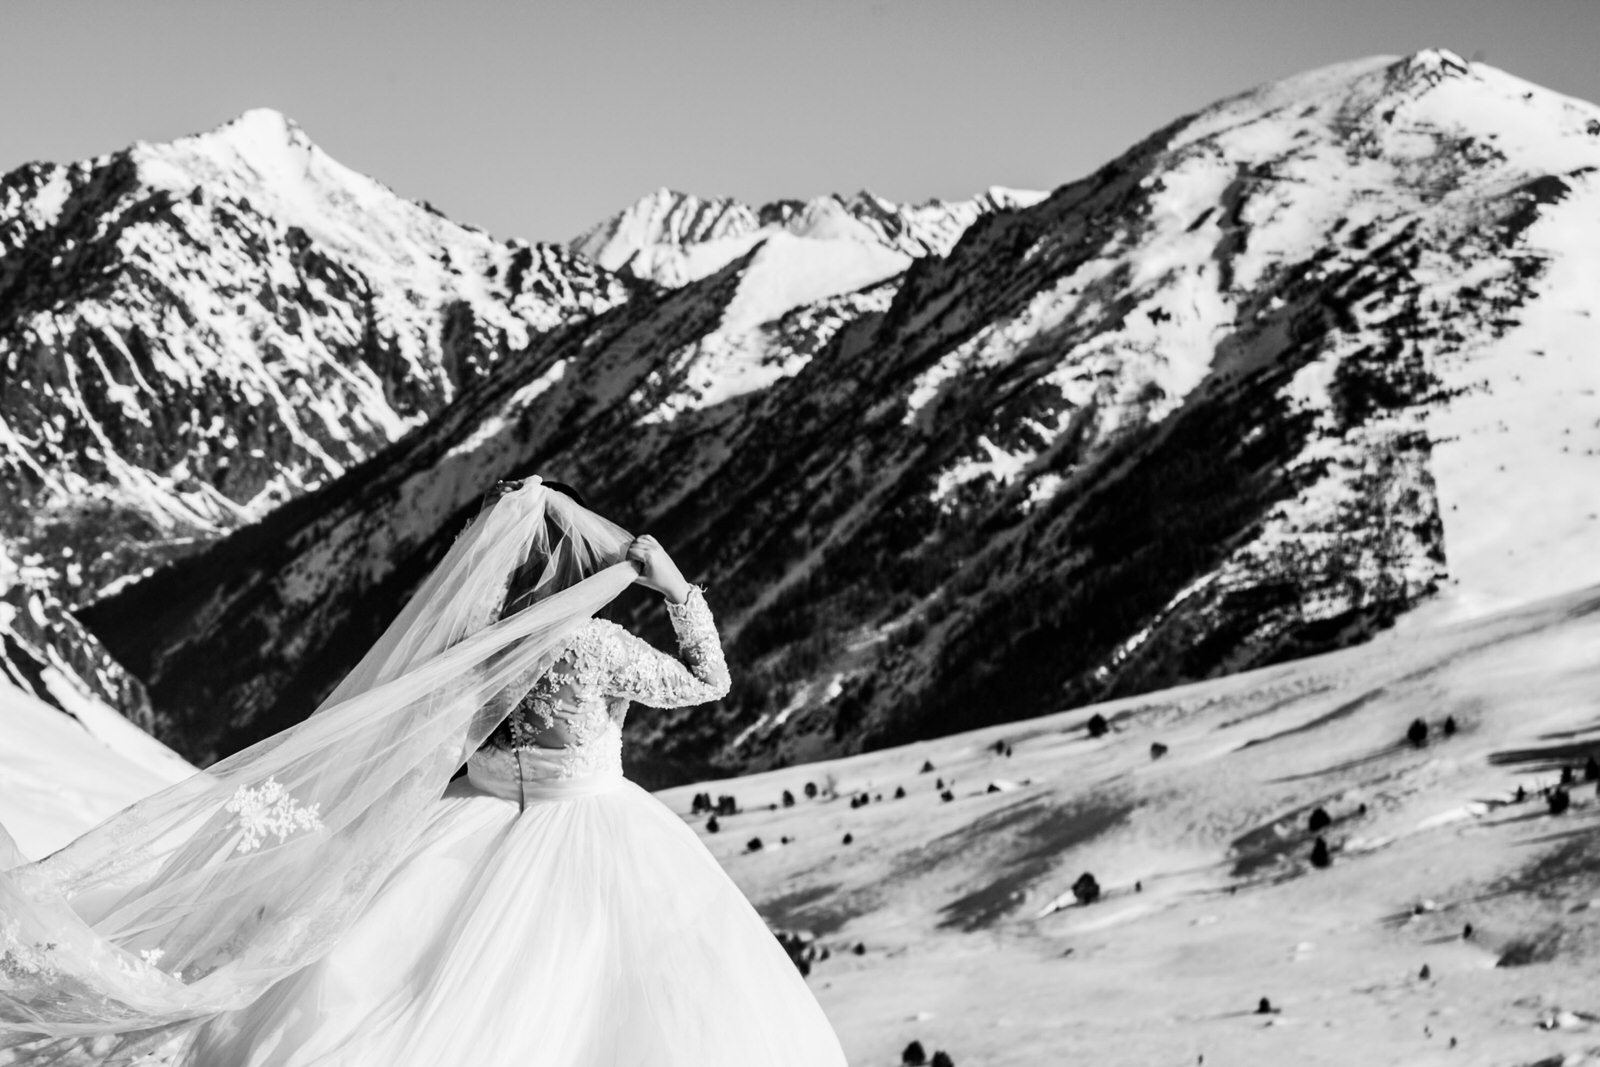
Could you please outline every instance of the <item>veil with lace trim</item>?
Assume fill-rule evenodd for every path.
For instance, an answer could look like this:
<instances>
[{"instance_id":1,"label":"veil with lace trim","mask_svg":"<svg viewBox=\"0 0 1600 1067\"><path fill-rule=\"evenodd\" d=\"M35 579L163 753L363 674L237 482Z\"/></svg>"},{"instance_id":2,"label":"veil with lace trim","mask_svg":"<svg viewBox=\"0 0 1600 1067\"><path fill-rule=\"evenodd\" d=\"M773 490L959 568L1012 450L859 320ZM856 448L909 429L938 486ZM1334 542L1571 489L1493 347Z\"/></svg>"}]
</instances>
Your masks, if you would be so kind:
<instances>
[{"instance_id":1,"label":"veil with lace trim","mask_svg":"<svg viewBox=\"0 0 1600 1067\"><path fill-rule=\"evenodd\" d=\"M571 632L631 583L639 571L622 557L632 535L534 479L488 505L462 534L378 642L310 717L120 812L45 860L23 864L0 830L0 1050L26 1044L40 1063L55 1049L91 1045L100 1057L144 1048L174 1025L248 1004L273 983L326 953L410 846L430 804L511 707L501 690L551 665ZM527 607L498 619L502 599L512 574L533 578Z\"/></svg>"}]
</instances>

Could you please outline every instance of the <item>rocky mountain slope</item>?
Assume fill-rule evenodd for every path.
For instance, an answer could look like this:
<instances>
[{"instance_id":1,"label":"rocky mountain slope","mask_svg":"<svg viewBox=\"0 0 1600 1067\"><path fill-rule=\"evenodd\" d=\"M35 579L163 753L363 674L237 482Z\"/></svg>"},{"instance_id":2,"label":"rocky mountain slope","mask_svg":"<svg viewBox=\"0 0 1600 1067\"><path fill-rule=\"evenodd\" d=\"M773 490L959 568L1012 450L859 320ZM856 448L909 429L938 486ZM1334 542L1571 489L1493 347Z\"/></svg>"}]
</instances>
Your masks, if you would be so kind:
<instances>
[{"instance_id":1,"label":"rocky mountain slope","mask_svg":"<svg viewBox=\"0 0 1600 1067\"><path fill-rule=\"evenodd\" d=\"M28 164L0 178L0 529L19 557L49 572L55 592L73 603L264 514L277 504L338 475L427 419L509 350L522 348L538 333L616 305L635 288L562 248L496 241L333 161L280 113L258 109L215 131L164 144L144 144L74 165Z\"/></svg>"},{"instance_id":2,"label":"rocky mountain slope","mask_svg":"<svg viewBox=\"0 0 1600 1067\"><path fill-rule=\"evenodd\" d=\"M532 339L397 446L222 542L101 603L84 615L121 661L146 682L173 744L197 760L234 748L304 713L377 632L497 475L528 461L583 488L598 507L672 545L721 611L739 684L720 706L633 717L633 773L656 783L860 750L1225 673L1359 640L1408 610L1471 611L1600 579L1600 561L1587 551L1600 511L1599 369L1583 337L1595 298L1600 110L1442 51L1350 63L1262 87L1172 123L1100 170L1029 207L981 215L952 247L889 277L802 269L812 249L776 231L715 271ZM660 613L638 603L635 621L661 638Z\"/></svg>"},{"instance_id":3,"label":"rocky mountain slope","mask_svg":"<svg viewBox=\"0 0 1600 1067\"><path fill-rule=\"evenodd\" d=\"M615 306L653 283L622 279L579 252L491 239L332 161L283 115L258 109L213 132L71 165L29 164L0 179L0 496L0 545L28 577L7 587L16 609L0 623L12 679L32 693L66 708L59 691L78 689L111 699L142 724L153 720L129 675L108 686L98 666L73 681L40 676L45 661L112 662L63 608L88 602L326 482L422 423L504 356L545 331ZM713 394L731 386L713 379L761 375L761 352L744 353L741 340L768 315L890 277L1013 194L998 190L970 202L905 208L858 195L851 210L873 222L841 236L814 221L834 199L762 208L768 229L693 249L698 262L748 253L764 240L762 278L707 343L722 353L720 363L702 369L702 391ZM688 252L701 235L656 230L653 253ZM22 590L49 610L21 612Z\"/></svg>"}]
</instances>

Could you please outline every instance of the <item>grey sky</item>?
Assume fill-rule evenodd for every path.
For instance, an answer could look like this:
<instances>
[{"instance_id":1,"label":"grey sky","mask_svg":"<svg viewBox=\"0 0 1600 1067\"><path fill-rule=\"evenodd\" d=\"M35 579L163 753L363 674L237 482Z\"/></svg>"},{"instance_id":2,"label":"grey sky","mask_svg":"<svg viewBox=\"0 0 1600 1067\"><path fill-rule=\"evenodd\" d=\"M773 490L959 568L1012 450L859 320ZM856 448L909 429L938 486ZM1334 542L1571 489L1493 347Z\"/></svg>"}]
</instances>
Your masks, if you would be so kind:
<instances>
[{"instance_id":1,"label":"grey sky","mask_svg":"<svg viewBox=\"0 0 1600 1067\"><path fill-rule=\"evenodd\" d=\"M1091 170L1168 120L1252 84L1341 60L1441 45L1571 95L1600 101L1600 0L1165 0L955 2L951 0L728 0L542 3L501 0L101 0L0 0L0 171L33 159L66 161L212 127L253 106L272 106L292 116L330 155L498 236L560 241L658 186L756 201L866 188L898 200L966 196L991 184L1051 188Z\"/></svg>"}]
</instances>

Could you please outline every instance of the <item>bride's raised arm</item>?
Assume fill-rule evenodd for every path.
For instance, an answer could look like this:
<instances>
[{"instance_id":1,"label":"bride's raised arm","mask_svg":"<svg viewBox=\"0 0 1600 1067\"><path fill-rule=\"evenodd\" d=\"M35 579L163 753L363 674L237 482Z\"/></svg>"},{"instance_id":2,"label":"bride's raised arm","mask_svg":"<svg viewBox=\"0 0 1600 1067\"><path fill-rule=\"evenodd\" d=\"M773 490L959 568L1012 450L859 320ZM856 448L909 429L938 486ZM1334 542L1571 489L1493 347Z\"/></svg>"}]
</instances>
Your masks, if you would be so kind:
<instances>
[{"instance_id":1,"label":"bride's raised arm","mask_svg":"<svg viewBox=\"0 0 1600 1067\"><path fill-rule=\"evenodd\" d=\"M663 593L679 645L678 657L671 656L619 627L613 633L620 647L608 659L614 666L605 688L612 694L654 707L676 707L709 702L727 695L731 682L715 622L701 588L687 583L667 553L652 536L639 537L629 546L626 556L640 567L639 583Z\"/></svg>"}]
</instances>

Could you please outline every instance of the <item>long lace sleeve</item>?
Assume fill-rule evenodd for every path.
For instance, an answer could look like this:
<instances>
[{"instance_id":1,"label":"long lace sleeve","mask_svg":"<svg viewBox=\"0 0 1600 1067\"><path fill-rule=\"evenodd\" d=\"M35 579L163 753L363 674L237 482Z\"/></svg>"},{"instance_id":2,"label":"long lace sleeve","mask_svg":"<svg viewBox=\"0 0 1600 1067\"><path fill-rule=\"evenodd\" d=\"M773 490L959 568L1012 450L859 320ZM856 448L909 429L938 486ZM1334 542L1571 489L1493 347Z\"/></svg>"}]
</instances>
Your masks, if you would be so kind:
<instances>
[{"instance_id":1,"label":"long lace sleeve","mask_svg":"<svg viewBox=\"0 0 1600 1067\"><path fill-rule=\"evenodd\" d=\"M666 605L680 646L677 659L619 628L617 638L625 644L606 686L608 693L657 708L688 706L720 699L728 693L731 683L715 621L699 586L692 586L684 603Z\"/></svg>"}]
</instances>

